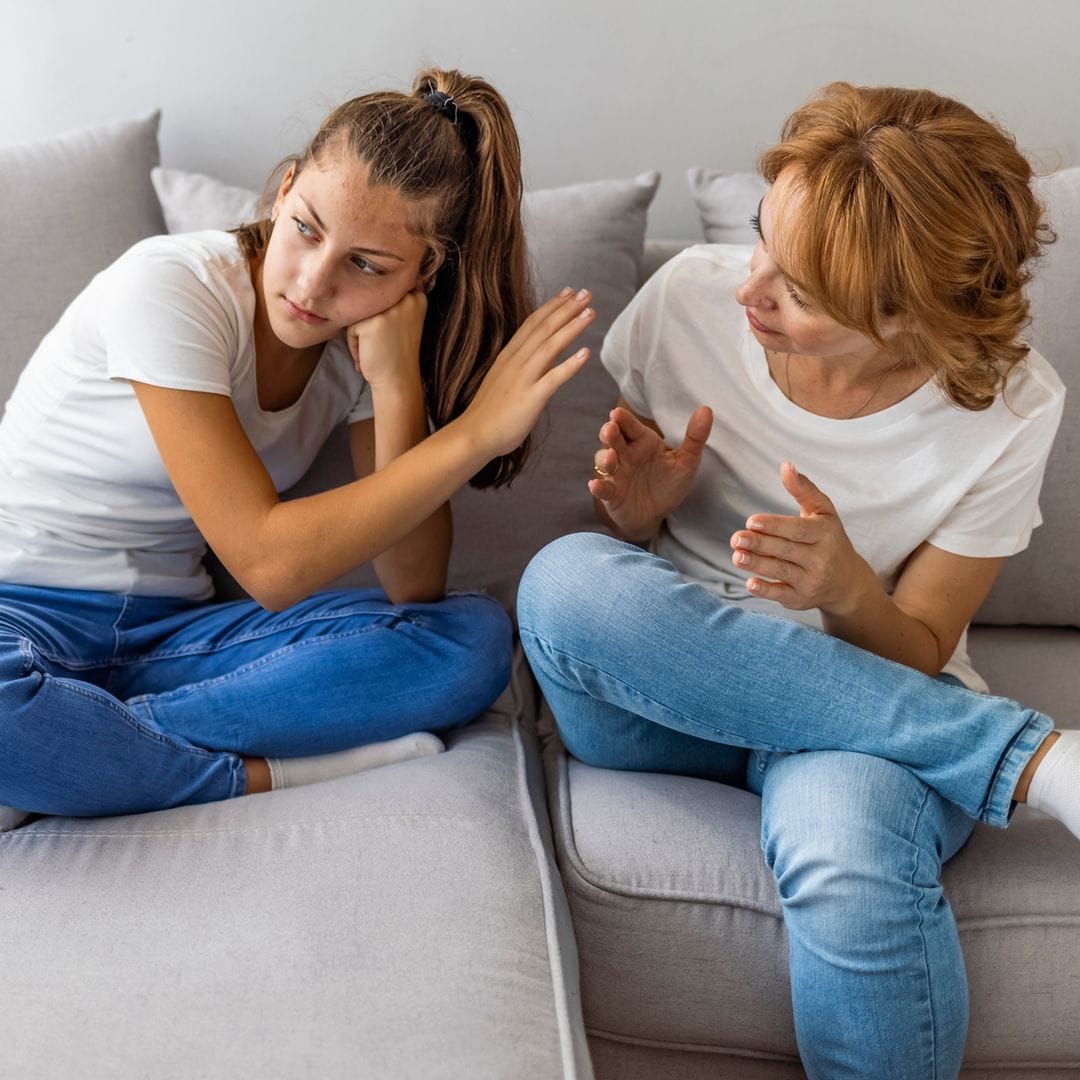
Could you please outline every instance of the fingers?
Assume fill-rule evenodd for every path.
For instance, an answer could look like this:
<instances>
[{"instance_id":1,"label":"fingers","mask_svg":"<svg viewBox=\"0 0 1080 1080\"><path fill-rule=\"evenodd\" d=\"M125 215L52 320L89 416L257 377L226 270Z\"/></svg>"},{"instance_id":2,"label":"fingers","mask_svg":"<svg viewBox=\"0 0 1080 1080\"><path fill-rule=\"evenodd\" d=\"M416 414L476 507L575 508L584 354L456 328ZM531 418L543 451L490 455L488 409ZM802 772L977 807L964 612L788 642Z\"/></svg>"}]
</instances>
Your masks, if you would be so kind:
<instances>
[{"instance_id":1,"label":"fingers","mask_svg":"<svg viewBox=\"0 0 1080 1080\"><path fill-rule=\"evenodd\" d=\"M646 436L655 436L655 432L641 421L636 415L627 409L617 406L609 415L612 422L616 424L626 441L631 442Z\"/></svg>"},{"instance_id":2,"label":"fingers","mask_svg":"<svg viewBox=\"0 0 1080 1080\"><path fill-rule=\"evenodd\" d=\"M581 331L591 322L595 313L586 306L591 295L588 289L582 289L575 293L567 287L557 296L552 298L530 315L513 336L507 348L513 354L524 354L535 353L546 347L551 359L566 348Z\"/></svg>"},{"instance_id":3,"label":"fingers","mask_svg":"<svg viewBox=\"0 0 1080 1080\"><path fill-rule=\"evenodd\" d=\"M773 536L800 543L809 544L818 542L824 535L823 523L819 519L798 517L790 515L756 514L747 520L746 526L751 539L764 535Z\"/></svg>"},{"instance_id":4,"label":"fingers","mask_svg":"<svg viewBox=\"0 0 1080 1080\"><path fill-rule=\"evenodd\" d=\"M580 371L588 359L590 352L587 347L583 347L566 359L554 367L538 380L536 385L540 388L546 399L550 399L553 394Z\"/></svg>"},{"instance_id":5,"label":"fingers","mask_svg":"<svg viewBox=\"0 0 1080 1080\"><path fill-rule=\"evenodd\" d=\"M602 502L607 502L614 498L616 491L615 483L610 479L598 478L594 478L588 481L587 488L592 496Z\"/></svg>"},{"instance_id":6,"label":"fingers","mask_svg":"<svg viewBox=\"0 0 1080 1080\"><path fill-rule=\"evenodd\" d=\"M836 513L832 501L806 477L798 472L794 464L789 461L783 463L780 469L781 481L787 491L797 502L802 514L817 514L832 515Z\"/></svg>"},{"instance_id":7,"label":"fingers","mask_svg":"<svg viewBox=\"0 0 1080 1080\"><path fill-rule=\"evenodd\" d=\"M619 460L618 455L613 449L604 449L597 451L594 455L594 471L601 475L614 476L619 467Z\"/></svg>"},{"instance_id":8,"label":"fingers","mask_svg":"<svg viewBox=\"0 0 1080 1080\"><path fill-rule=\"evenodd\" d=\"M626 449L627 443L619 424L615 420L610 420L601 426L599 433L599 441L606 447L618 453ZM613 410L614 413L621 410Z\"/></svg>"},{"instance_id":9,"label":"fingers","mask_svg":"<svg viewBox=\"0 0 1080 1080\"><path fill-rule=\"evenodd\" d=\"M768 581L754 577L748 580L747 585L748 590L755 596L775 601L785 608L794 609L801 609L802 605L796 591L789 585L779 582Z\"/></svg>"},{"instance_id":10,"label":"fingers","mask_svg":"<svg viewBox=\"0 0 1080 1080\"><path fill-rule=\"evenodd\" d=\"M690 416L687 426L684 439L679 451L699 460L712 428L713 420L712 410L707 406L701 405Z\"/></svg>"}]
</instances>

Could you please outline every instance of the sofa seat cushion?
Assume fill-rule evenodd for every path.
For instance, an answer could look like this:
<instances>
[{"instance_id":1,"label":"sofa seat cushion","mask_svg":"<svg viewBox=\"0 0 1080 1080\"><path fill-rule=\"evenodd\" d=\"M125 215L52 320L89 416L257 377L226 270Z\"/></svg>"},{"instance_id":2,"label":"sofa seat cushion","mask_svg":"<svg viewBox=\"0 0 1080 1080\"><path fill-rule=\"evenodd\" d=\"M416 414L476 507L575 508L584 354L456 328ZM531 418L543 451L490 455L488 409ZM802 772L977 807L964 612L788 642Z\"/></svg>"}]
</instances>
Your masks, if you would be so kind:
<instances>
[{"instance_id":1,"label":"sofa seat cushion","mask_svg":"<svg viewBox=\"0 0 1080 1080\"><path fill-rule=\"evenodd\" d=\"M746 791L688 777L603 770L584 765L564 753L545 708L549 797L559 859L578 942L584 1015L598 1077L711 1076L782 1077L801 1076L793 1029L785 931L775 883L759 848L760 800ZM1076 840L1058 823L1020 806L1007 832L979 825L969 843L946 865L943 880L960 927L971 991L971 1020L965 1076L981 1076L980 1069L1002 1069L1012 1079L1080 1068L1080 983L1080 862Z\"/></svg>"},{"instance_id":2,"label":"sofa seat cushion","mask_svg":"<svg viewBox=\"0 0 1080 1080\"><path fill-rule=\"evenodd\" d=\"M590 1077L577 993L576 958L561 885L554 870L536 739L520 702L506 694L490 713L447 738L448 752L308 787L137 816L92 820L42 818L0 837L0 1006L4 1032L0 1076L38 1077L45 1061L50 1079L267 1075L293 1078Z\"/></svg>"}]
</instances>

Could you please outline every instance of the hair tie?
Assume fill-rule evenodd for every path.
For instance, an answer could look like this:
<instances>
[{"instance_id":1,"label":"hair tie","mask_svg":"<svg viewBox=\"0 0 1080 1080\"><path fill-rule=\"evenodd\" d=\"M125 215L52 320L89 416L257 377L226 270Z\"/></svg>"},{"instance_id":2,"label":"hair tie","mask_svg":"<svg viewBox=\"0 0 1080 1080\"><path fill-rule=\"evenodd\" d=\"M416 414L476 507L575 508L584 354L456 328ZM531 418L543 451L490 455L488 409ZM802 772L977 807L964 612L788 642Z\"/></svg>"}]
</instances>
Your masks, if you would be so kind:
<instances>
[{"instance_id":1,"label":"hair tie","mask_svg":"<svg viewBox=\"0 0 1080 1080\"><path fill-rule=\"evenodd\" d=\"M451 96L431 86L422 96L436 111L450 119L452 123L456 125L458 121L458 105Z\"/></svg>"}]
</instances>

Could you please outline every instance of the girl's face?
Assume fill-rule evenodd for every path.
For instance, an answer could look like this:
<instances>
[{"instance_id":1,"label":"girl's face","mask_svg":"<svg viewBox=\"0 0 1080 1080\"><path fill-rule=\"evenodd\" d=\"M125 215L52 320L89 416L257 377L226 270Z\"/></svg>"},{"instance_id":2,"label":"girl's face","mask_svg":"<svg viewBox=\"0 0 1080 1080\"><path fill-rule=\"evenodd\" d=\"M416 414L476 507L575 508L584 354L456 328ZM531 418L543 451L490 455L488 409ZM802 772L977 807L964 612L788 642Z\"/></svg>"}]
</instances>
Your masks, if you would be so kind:
<instances>
[{"instance_id":1,"label":"girl's face","mask_svg":"<svg viewBox=\"0 0 1080 1080\"><path fill-rule=\"evenodd\" d=\"M745 307L750 329L758 342L775 353L792 353L796 355L867 360L875 358L881 350L873 340L858 331L845 327L815 307L785 275L784 237L797 221L802 195L796 183L798 170L790 166L782 171L761 202L755 224L758 240L751 259L749 276L736 292L736 300ZM888 338L896 331L898 320L883 320L883 331Z\"/></svg>"},{"instance_id":2,"label":"girl's face","mask_svg":"<svg viewBox=\"0 0 1080 1080\"><path fill-rule=\"evenodd\" d=\"M396 190L385 186L368 187L366 167L356 161L331 159L323 163L310 162L297 177L291 168L283 180L274 205L275 222L261 265L261 296L272 332L283 344L299 350L326 342L351 325L393 307L408 292L422 286L420 268L428 247L407 228L406 204Z\"/></svg>"}]
</instances>

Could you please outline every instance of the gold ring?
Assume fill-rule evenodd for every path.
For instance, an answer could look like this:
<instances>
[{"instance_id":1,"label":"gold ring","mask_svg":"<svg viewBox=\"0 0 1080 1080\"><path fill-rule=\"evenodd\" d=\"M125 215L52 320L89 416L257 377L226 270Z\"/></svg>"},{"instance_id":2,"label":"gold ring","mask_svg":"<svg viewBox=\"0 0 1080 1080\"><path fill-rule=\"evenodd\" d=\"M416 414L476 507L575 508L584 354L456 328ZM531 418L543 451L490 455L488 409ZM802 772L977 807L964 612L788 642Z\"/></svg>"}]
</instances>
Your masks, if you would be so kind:
<instances>
[{"instance_id":1,"label":"gold ring","mask_svg":"<svg viewBox=\"0 0 1080 1080\"><path fill-rule=\"evenodd\" d=\"M602 468L598 465L594 465L594 476L601 479L609 479L614 476L614 475L617 470L617 464L615 469L610 471Z\"/></svg>"}]
</instances>

